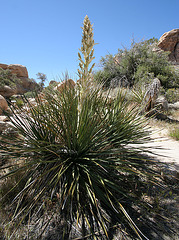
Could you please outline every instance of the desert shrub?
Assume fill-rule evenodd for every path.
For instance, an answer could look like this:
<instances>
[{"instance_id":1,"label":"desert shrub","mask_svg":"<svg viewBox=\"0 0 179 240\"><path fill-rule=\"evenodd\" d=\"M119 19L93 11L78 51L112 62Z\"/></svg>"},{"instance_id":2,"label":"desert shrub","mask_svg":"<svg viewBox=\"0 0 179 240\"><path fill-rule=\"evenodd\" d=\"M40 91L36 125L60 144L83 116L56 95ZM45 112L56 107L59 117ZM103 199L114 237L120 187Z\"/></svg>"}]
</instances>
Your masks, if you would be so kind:
<instances>
[{"instance_id":1,"label":"desert shrub","mask_svg":"<svg viewBox=\"0 0 179 240\"><path fill-rule=\"evenodd\" d=\"M174 129L170 131L170 136L175 139L179 141L179 127L175 127Z\"/></svg>"},{"instance_id":2,"label":"desert shrub","mask_svg":"<svg viewBox=\"0 0 179 240\"><path fill-rule=\"evenodd\" d=\"M94 73L94 80L98 83L102 83L104 86L106 88L120 86L128 86L129 84L128 80L127 80L126 76L122 75L120 67L116 61L112 54L110 54L103 57L102 57L100 62L102 66L102 70L99 70Z\"/></svg>"},{"instance_id":3,"label":"desert shrub","mask_svg":"<svg viewBox=\"0 0 179 240\"><path fill-rule=\"evenodd\" d=\"M135 73L135 87L140 88L144 88L144 89L150 84L151 84L154 78L154 73L151 73L148 67L149 66L146 66L140 65L137 69Z\"/></svg>"},{"instance_id":4,"label":"desert shrub","mask_svg":"<svg viewBox=\"0 0 179 240\"><path fill-rule=\"evenodd\" d=\"M21 99L16 99L16 103L17 107L22 108L24 105L24 101Z\"/></svg>"},{"instance_id":5,"label":"desert shrub","mask_svg":"<svg viewBox=\"0 0 179 240\"><path fill-rule=\"evenodd\" d=\"M178 82L179 76L177 72L176 72L174 68L168 60L168 53L160 51L153 51L156 47L157 39L148 39L150 40L142 41L138 43L133 42L129 50L125 48L124 50L120 49L119 48L118 52L115 56L111 55L107 55L101 59L102 70L100 70L100 76L97 71L94 75L96 80L99 81L101 76L107 76L106 78L104 77L106 87L110 86L110 83L114 78L118 80L119 85L127 85L131 87L139 82L145 84L152 80L151 77L156 77L160 79L161 83L165 88L174 87L179 86L179 80Z\"/></svg>"},{"instance_id":6,"label":"desert shrub","mask_svg":"<svg viewBox=\"0 0 179 240\"><path fill-rule=\"evenodd\" d=\"M112 78L116 76L109 73L111 72L105 71L99 70L101 71L97 71L94 76L94 80L98 83L105 84L103 85L107 88L111 87L110 86L111 79L114 79Z\"/></svg>"},{"instance_id":7,"label":"desert shrub","mask_svg":"<svg viewBox=\"0 0 179 240\"><path fill-rule=\"evenodd\" d=\"M35 94L33 91L28 91L30 92L27 92L23 95L27 98L34 98Z\"/></svg>"},{"instance_id":8,"label":"desert shrub","mask_svg":"<svg viewBox=\"0 0 179 240\"><path fill-rule=\"evenodd\" d=\"M166 98L169 103L174 103L178 101L179 101L179 88L170 88L172 89L168 89L165 93Z\"/></svg>"},{"instance_id":9,"label":"desert shrub","mask_svg":"<svg viewBox=\"0 0 179 240\"><path fill-rule=\"evenodd\" d=\"M24 106L24 101L22 99L23 96L21 95L14 95L10 97L8 102L10 103L8 104L14 104L16 107L21 108Z\"/></svg>"},{"instance_id":10,"label":"desert shrub","mask_svg":"<svg viewBox=\"0 0 179 240\"><path fill-rule=\"evenodd\" d=\"M21 80L16 77L16 75L12 74L10 70L6 69L8 70L5 70L1 68L0 69L0 87L2 87L6 85L11 87L13 88L17 86L15 85L21 81Z\"/></svg>"}]
</instances>

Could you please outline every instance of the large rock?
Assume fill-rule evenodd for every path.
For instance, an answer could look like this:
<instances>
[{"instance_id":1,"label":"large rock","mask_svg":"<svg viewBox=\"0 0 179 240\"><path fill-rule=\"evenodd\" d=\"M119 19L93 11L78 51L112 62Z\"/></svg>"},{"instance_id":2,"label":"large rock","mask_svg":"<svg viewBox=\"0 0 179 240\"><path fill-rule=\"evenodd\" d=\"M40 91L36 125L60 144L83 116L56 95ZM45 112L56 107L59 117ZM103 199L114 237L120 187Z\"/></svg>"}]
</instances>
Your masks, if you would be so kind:
<instances>
[{"instance_id":1,"label":"large rock","mask_svg":"<svg viewBox=\"0 0 179 240\"><path fill-rule=\"evenodd\" d=\"M25 77L21 77L20 80L22 81L18 82L20 83L16 85L16 94L23 94L29 91L33 91L37 86L37 83L36 82L31 80L31 79Z\"/></svg>"},{"instance_id":2,"label":"large rock","mask_svg":"<svg viewBox=\"0 0 179 240\"><path fill-rule=\"evenodd\" d=\"M15 88L11 88L11 87L4 85L6 86L0 87L0 95L4 96L2 97L7 97L8 98L17 93L17 92Z\"/></svg>"},{"instance_id":3,"label":"large rock","mask_svg":"<svg viewBox=\"0 0 179 240\"><path fill-rule=\"evenodd\" d=\"M168 111L169 107L168 105L168 101L166 100L165 96L161 96L163 95L159 96L156 100L156 106L162 110L167 111Z\"/></svg>"},{"instance_id":4,"label":"large rock","mask_svg":"<svg viewBox=\"0 0 179 240\"><path fill-rule=\"evenodd\" d=\"M150 85L149 85L147 90L144 96L143 103L144 109L142 110L147 112L154 108L157 99L159 94L161 84L159 79L157 78L156 77Z\"/></svg>"},{"instance_id":5,"label":"large rock","mask_svg":"<svg viewBox=\"0 0 179 240\"><path fill-rule=\"evenodd\" d=\"M8 108L8 105L6 100L1 94L0 97L0 116L3 112L3 109L5 112Z\"/></svg>"},{"instance_id":6,"label":"large rock","mask_svg":"<svg viewBox=\"0 0 179 240\"><path fill-rule=\"evenodd\" d=\"M8 69L10 70L13 75L14 73L17 77L21 77L28 78L28 72L26 67L18 64L9 64L11 65L4 64L0 64L0 68L4 69L4 70Z\"/></svg>"},{"instance_id":7,"label":"large rock","mask_svg":"<svg viewBox=\"0 0 179 240\"><path fill-rule=\"evenodd\" d=\"M158 45L159 48L165 51L169 51L170 52L169 59L173 62L177 64L179 64L179 29L174 29L170 31L163 34L159 40Z\"/></svg>"}]
</instances>

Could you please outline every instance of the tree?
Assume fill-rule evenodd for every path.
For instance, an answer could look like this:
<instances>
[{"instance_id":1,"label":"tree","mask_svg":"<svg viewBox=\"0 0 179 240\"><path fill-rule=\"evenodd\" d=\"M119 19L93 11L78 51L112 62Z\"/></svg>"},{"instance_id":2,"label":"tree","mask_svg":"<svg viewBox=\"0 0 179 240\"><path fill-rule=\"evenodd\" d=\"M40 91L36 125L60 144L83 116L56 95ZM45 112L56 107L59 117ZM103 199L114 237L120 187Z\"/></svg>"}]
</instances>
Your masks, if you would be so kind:
<instances>
[{"instance_id":1,"label":"tree","mask_svg":"<svg viewBox=\"0 0 179 240\"><path fill-rule=\"evenodd\" d=\"M46 74L38 72L36 75L38 80L39 78L40 82L39 84L40 88L40 91L42 91L44 87L45 83L45 82L47 79L47 78Z\"/></svg>"}]
</instances>

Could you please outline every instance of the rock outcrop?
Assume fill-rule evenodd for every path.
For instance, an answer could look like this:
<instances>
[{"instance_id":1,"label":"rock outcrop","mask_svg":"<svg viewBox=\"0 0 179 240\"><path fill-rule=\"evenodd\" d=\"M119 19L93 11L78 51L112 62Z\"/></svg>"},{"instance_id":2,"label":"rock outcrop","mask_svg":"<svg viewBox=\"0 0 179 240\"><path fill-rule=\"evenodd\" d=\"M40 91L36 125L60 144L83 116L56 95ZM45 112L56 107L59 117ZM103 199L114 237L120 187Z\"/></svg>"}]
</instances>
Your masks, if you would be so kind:
<instances>
[{"instance_id":1,"label":"rock outcrop","mask_svg":"<svg viewBox=\"0 0 179 240\"><path fill-rule=\"evenodd\" d=\"M17 87L11 87L6 85L2 87L0 87L0 95L1 95L8 98L12 96L12 95L16 95L23 94L29 91L33 91L37 85L38 84L34 82L27 78L23 78L16 86Z\"/></svg>"},{"instance_id":2,"label":"rock outcrop","mask_svg":"<svg viewBox=\"0 0 179 240\"><path fill-rule=\"evenodd\" d=\"M1 94L0 97L0 115L4 112L2 111L6 111L8 109L8 105L6 100Z\"/></svg>"},{"instance_id":3,"label":"rock outcrop","mask_svg":"<svg viewBox=\"0 0 179 240\"><path fill-rule=\"evenodd\" d=\"M19 84L16 85L16 94L24 94L25 92L32 91L36 88L38 84L34 81L31 80L31 79L23 77L20 78L21 82L20 80Z\"/></svg>"},{"instance_id":4,"label":"rock outcrop","mask_svg":"<svg viewBox=\"0 0 179 240\"><path fill-rule=\"evenodd\" d=\"M4 69L4 70L8 69L10 70L12 74L14 74L19 78L23 77L24 78L28 78L28 72L26 67L18 64L9 64L11 65L4 64L0 64L0 68Z\"/></svg>"},{"instance_id":5,"label":"rock outcrop","mask_svg":"<svg viewBox=\"0 0 179 240\"><path fill-rule=\"evenodd\" d=\"M29 78L27 68L24 66L16 64L11 64L9 65L0 63L0 68L2 68L4 70L10 70L10 71L13 76L14 73L19 80L18 82L17 80L16 86L10 87L12 86L7 86L7 85L0 87L0 95L4 96L5 97L10 97L13 95L23 94L26 92L34 90L34 89L38 84L34 81L30 79Z\"/></svg>"},{"instance_id":6,"label":"rock outcrop","mask_svg":"<svg viewBox=\"0 0 179 240\"><path fill-rule=\"evenodd\" d=\"M158 45L159 48L165 51L169 51L170 52L169 56L169 60L176 64L179 64L179 29L174 29L170 31L163 34L159 40Z\"/></svg>"}]
</instances>

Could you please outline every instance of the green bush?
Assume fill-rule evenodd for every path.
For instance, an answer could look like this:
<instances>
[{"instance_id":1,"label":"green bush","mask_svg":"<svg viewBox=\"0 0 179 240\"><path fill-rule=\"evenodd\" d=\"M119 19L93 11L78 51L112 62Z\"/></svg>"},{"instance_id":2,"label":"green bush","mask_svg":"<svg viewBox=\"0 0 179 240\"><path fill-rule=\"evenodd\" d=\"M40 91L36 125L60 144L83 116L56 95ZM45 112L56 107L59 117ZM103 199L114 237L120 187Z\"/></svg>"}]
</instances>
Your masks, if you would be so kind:
<instances>
[{"instance_id":1,"label":"green bush","mask_svg":"<svg viewBox=\"0 0 179 240\"><path fill-rule=\"evenodd\" d=\"M16 99L16 103L17 107L22 108L24 105L24 101L21 99Z\"/></svg>"},{"instance_id":2,"label":"green bush","mask_svg":"<svg viewBox=\"0 0 179 240\"><path fill-rule=\"evenodd\" d=\"M29 92L27 92L23 95L27 98L34 98L36 96L35 93L36 92L31 91Z\"/></svg>"},{"instance_id":3,"label":"green bush","mask_svg":"<svg viewBox=\"0 0 179 240\"><path fill-rule=\"evenodd\" d=\"M110 54L103 57L102 56L100 63L101 61L102 68L103 66L102 70L96 71L94 74L94 80L98 83L103 84L105 88L113 87L114 84L114 88L115 87L119 85L123 85L127 86L128 84L128 82L126 82L126 78L123 78L123 77L120 71L120 67L116 63L114 58L112 54Z\"/></svg>"},{"instance_id":4,"label":"green bush","mask_svg":"<svg viewBox=\"0 0 179 240\"><path fill-rule=\"evenodd\" d=\"M154 73L151 73L148 67L149 66L139 65L135 73L135 81L134 83L135 87L140 88L145 88L153 81L154 77Z\"/></svg>"},{"instance_id":5,"label":"green bush","mask_svg":"<svg viewBox=\"0 0 179 240\"><path fill-rule=\"evenodd\" d=\"M113 74L107 71L103 71L99 70L101 71L97 71L94 76L94 80L98 83L99 83L103 84L105 88L113 87L113 83L115 88L116 87L120 84L118 84L120 80L120 79L117 78L117 79L116 78L116 74L114 72ZM117 80L116 83L115 85L115 81L116 80Z\"/></svg>"},{"instance_id":6,"label":"green bush","mask_svg":"<svg viewBox=\"0 0 179 240\"><path fill-rule=\"evenodd\" d=\"M178 101L179 101L179 88L172 88L170 89L169 89L165 92L166 98L169 103L174 103Z\"/></svg>"},{"instance_id":7,"label":"green bush","mask_svg":"<svg viewBox=\"0 0 179 240\"><path fill-rule=\"evenodd\" d=\"M9 86L13 88L16 87L16 84L21 82L22 81L15 76L17 75L12 74L10 70L6 69L8 70L5 70L1 68L0 69L0 87L4 87L5 85Z\"/></svg>"},{"instance_id":8,"label":"green bush","mask_svg":"<svg viewBox=\"0 0 179 240\"><path fill-rule=\"evenodd\" d=\"M171 132L170 130L170 136L179 141L179 127L174 128Z\"/></svg>"},{"instance_id":9,"label":"green bush","mask_svg":"<svg viewBox=\"0 0 179 240\"><path fill-rule=\"evenodd\" d=\"M117 80L119 85L128 85L130 88L138 83L142 84L146 84L154 79L151 77L158 77L160 80L163 87L168 88L175 87L179 86L179 76L177 72L172 65L168 60L168 52L157 52L153 50L156 46L157 40L155 39L148 39L150 40L142 41L138 43L133 42L130 49L126 49L122 50L120 48L115 56L111 55L107 55L101 59L102 71L101 69L99 75L98 71L94 74L94 78L98 81L100 81L100 74L102 80L104 79L106 87L110 86L110 83L115 79Z\"/></svg>"}]
</instances>

